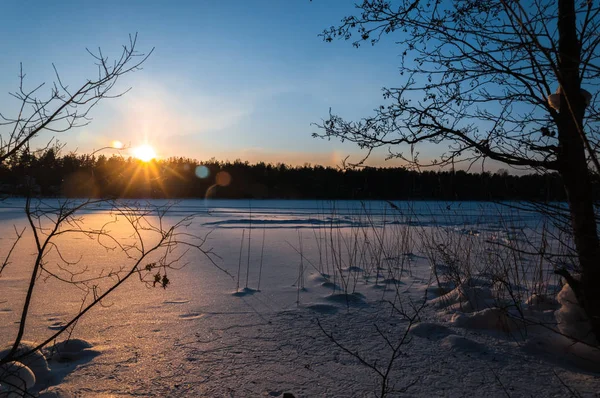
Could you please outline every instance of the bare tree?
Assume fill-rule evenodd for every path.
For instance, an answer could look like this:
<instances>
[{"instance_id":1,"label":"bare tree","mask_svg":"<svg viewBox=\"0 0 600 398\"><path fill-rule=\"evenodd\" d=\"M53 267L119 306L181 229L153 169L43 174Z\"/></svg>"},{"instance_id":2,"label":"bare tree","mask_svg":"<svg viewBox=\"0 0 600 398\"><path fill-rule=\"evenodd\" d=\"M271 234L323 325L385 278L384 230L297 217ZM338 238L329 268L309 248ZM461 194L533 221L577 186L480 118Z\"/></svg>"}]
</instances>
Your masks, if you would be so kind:
<instances>
[{"instance_id":1,"label":"bare tree","mask_svg":"<svg viewBox=\"0 0 600 398\"><path fill-rule=\"evenodd\" d=\"M390 158L397 157L416 165L427 165L419 159L419 144L429 142L446 149L439 159L428 164L442 165L469 164L490 159L518 168L557 172L562 176L570 207L570 221L579 262L580 279L576 280L566 269L559 271L565 276L590 320L594 334L600 339L600 248L594 214L594 197L590 188L594 174L600 171L597 154L600 143L597 96L589 95L599 84L600 7L593 1L558 0L501 1L459 0L450 2L438 0L366 0L356 5L359 14L343 18L340 24L323 31L324 41L340 38L353 41L356 48L365 43L376 44L387 34L396 36L401 56L399 71L403 81L399 87L383 89L386 101L374 114L359 121L347 121L332 113L315 136L326 138L334 137L356 143L370 154L374 148L388 147ZM409 154L398 152L397 145L411 149Z\"/></svg>"},{"instance_id":2,"label":"bare tree","mask_svg":"<svg viewBox=\"0 0 600 398\"><path fill-rule=\"evenodd\" d=\"M344 352L354 358L367 369L369 369L376 375L379 380L379 387L376 396L383 398L393 393L397 394L404 393L411 387L417 383L418 378L416 378L400 388L396 386L393 375L398 369L398 361L406 352L402 352L411 341L410 331L416 324L420 322L420 314L426 303L425 299L421 303L407 302L408 306L403 306L401 302L397 305L389 300L388 302L392 309L392 316L398 316L407 323L403 331L393 336L385 332L375 323L373 325L378 337L382 340L387 351L385 354L390 356L378 362L379 358L372 361L367 358L364 353L351 349L334 336L333 332L329 332L324 328L319 319L317 319L317 325L322 333L336 346Z\"/></svg>"},{"instance_id":3,"label":"bare tree","mask_svg":"<svg viewBox=\"0 0 600 398\"><path fill-rule=\"evenodd\" d=\"M43 132L60 133L75 127L81 127L87 125L90 121L90 111L102 99L120 97L129 90L114 92L115 87L121 76L140 69L142 64L146 61L153 51L146 53L137 52L137 34L129 37L129 43L123 46L120 56L116 59L112 60L105 56L100 48L95 52L87 50L94 60L98 69L98 78L88 80L76 88L71 88L62 80L58 70L54 65L55 81L51 84L50 91L47 95L42 92L46 85L44 82L30 89L26 87L26 75L21 64L19 79L19 88L11 94L19 103L17 115L8 115L0 112L0 164L27 146L33 138Z\"/></svg>"},{"instance_id":4,"label":"bare tree","mask_svg":"<svg viewBox=\"0 0 600 398\"><path fill-rule=\"evenodd\" d=\"M166 288L169 284L168 271L183 266L184 257L189 250L196 251L214 265L215 254L209 249L205 249L206 236L199 236L189 231L193 216L176 219L169 217L170 206L157 206L123 201L100 199L71 200L33 198L30 194L26 199L24 208L27 224L15 228L14 242L1 253L0 278L14 270L28 273L25 298L15 295L8 299L23 303L14 337L3 336L12 339L11 348L0 357L0 367L11 370L11 361L23 361L64 333L71 334L78 321L94 307L102 304L105 298L133 276L137 276L145 284ZM0 115L3 121L0 132L0 164L7 162L12 156L29 151L31 140L44 131L58 133L90 123L89 112L100 100L122 96L127 90L113 93L118 80L121 76L139 69L149 55L136 52L137 36L130 36L129 43L123 47L120 57L112 62L99 50L91 54L98 66L98 78L87 81L74 90L64 85L55 67L56 79L47 98L41 98L41 84L30 91L24 88L25 75L21 72L19 90L11 95L21 103L17 116ZM31 316L32 298L43 282L57 283L60 291L67 289L79 294L80 306L57 329L37 338L41 341L33 346L22 344ZM15 254L27 243L35 249L30 263L16 263ZM99 253L109 253L112 262L100 266L94 264L92 258ZM92 242L86 250L68 244L68 240L80 237ZM0 372L1 383L10 385L10 372ZM93 217L99 211L103 214L100 219ZM30 395L26 390L18 389L21 394Z\"/></svg>"},{"instance_id":5,"label":"bare tree","mask_svg":"<svg viewBox=\"0 0 600 398\"><path fill-rule=\"evenodd\" d=\"M79 319L121 285L133 276L138 276L142 282L153 287L159 286L165 288L169 285L168 270L185 266L181 259L191 250L196 250L205 256L213 265L218 266L213 260L216 256L211 250L203 248L207 236L197 236L187 231L193 220L193 215L172 221L167 220L171 205L162 206L131 204L126 202L100 199L60 201L56 204L39 199L27 198L25 210L31 236L36 250L30 274L25 300L20 314L19 327L10 352L0 360L0 365L23 358L48 344L65 332L73 329ZM39 281L50 279L68 285L82 296L80 309L56 331L52 333L34 348L27 350L19 350L30 312L33 293ZM95 249L88 253L80 252L73 253L65 242L66 237L71 239L81 237L91 239L95 245ZM101 267L91 265L90 261L98 252L107 251L114 257L114 262ZM94 225L84 214L92 209L107 214L99 225ZM1 271L10 263L13 250L23 237L24 231L20 231L3 262Z\"/></svg>"}]
</instances>

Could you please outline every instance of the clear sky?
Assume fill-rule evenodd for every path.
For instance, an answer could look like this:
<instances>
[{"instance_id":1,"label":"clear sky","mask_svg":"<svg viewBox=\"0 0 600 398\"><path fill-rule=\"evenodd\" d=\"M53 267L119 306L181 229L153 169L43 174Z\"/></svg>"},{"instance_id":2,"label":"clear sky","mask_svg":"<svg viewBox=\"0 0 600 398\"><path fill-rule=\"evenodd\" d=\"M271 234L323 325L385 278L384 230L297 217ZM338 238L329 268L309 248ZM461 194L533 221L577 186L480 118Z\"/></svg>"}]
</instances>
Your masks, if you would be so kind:
<instances>
[{"instance_id":1,"label":"clear sky","mask_svg":"<svg viewBox=\"0 0 600 398\"><path fill-rule=\"evenodd\" d=\"M71 149L84 153L108 145L115 139L134 146L147 142L153 146L160 157L183 156L203 160L214 157L220 160L236 160L337 165L347 155L358 161L359 151L354 145L312 138L311 133L317 130L311 124L327 117L329 109L345 117L356 119L369 113L382 102L381 87L401 84L397 68L399 57L392 37L374 47L367 45L355 50L350 42L338 41L326 43L317 35L325 28L335 24L344 16L353 12L353 2L349 0L230 0L162 1L146 0L62 1L4 0L1 5L0 44L3 52L0 67L0 108L7 112L13 109L15 102L7 93L18 88L19 62L23 63L29 86L52 80L53 62L67 82L73 86L80 85L95 73L93 61L84 49L101 47L106 54L116 54L130 33L138 33L140 51L156 48L142 70L124 77L123 88L133 87L124 97L105 101L92 112L93 122L88 126L56 136ZM371 164L383 165L383 152L372 158ZM398 165L397 161L385 165Z\"/></svg>"}]
</instances>

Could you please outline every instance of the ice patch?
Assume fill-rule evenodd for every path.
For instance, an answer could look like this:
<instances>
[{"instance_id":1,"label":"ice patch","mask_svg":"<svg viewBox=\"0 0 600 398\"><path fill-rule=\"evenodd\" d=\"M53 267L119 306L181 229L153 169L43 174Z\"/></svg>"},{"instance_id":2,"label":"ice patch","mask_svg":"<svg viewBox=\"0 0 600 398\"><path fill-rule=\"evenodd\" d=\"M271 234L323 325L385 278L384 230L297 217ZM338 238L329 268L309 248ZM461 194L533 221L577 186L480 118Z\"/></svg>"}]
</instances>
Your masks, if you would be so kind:
<instances>
[{"instance_id":1,"label":"ice patch","mask_svg":"<svg viewBox=\"0 0 600 398\"><path fill-rule=\"evenodd\" d=\"M312 228L316 226L323 225L329 228L338 228L354 226L362 226L361 222L355 222L348 218L325 219L305 218L258 219L259 218L248 218L232 219L213 221L203 223L204 226L210 226L224 228L242 228L249 225L259 225L263 228Z\"/></svg>"}]
</instances>

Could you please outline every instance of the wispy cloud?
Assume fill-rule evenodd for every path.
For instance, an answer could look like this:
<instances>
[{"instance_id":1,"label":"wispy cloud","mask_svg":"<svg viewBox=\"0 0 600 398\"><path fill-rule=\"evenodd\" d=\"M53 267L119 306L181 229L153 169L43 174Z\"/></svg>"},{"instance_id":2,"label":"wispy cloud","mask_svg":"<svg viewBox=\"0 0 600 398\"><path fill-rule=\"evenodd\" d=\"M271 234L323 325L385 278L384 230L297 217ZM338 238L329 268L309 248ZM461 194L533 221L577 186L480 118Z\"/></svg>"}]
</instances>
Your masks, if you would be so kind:
<instances>
[{"instance_id":1,"label":"wispy cloud","mask_svg":"<svg viewBox=\"0 0 600 398\"><path fill-rule=\"evenodd\" d=\"M156 145L167 144L173 136L199 135L211 131L223 129L236 124L240 119L252 112L253 106L252 101L248 98L235 98L217 95L213 93L205 94L182 88L175 88L151 81L144 81L135 83L135 89L122 98L112 104L113 121L104 130L103 135L107 136L111 135L120 140L130 142L134 145L142 142L146 142Z\"/></svg>"},{"instance_id":2,"label":"wispy cloud","mask_svg":"<svg viewBox=\"0 0 600 398\"><path fill-rule=\"evenodd\" d=\"M260 148L245 148L240 150L211 152L211 156L219 160L226 160L233 161L238 159L252 163L261 162L277 164L278 163L283 163L294 166L301 166L305 164L328 166L335 167L342 166L345 159L350 162L355 162L362 159L362 154L358 150L350 151L346 151L338 149L318 152L308 151L296 151L292 150L282 151L272 151ZM392 160L386 161L384 157L377 154L370 158L366 163L366 165L377 167L382 166L401 166L405 164L402 160ZM202 157L201 160L206 160L208 157Z\"/></svg>"}]
</instances>

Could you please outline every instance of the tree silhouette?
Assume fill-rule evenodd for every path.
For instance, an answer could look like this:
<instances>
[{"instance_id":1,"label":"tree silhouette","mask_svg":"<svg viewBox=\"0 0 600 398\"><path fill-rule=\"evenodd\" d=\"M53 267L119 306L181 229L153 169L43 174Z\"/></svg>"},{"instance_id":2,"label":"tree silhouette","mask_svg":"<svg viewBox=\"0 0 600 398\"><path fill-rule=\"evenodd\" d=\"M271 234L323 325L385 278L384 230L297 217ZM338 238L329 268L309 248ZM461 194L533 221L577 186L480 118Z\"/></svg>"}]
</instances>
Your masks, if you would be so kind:
<instances>
[{"instance_id":1,"label":"tree silhouette","mask_svg":"<svg viewBox=\"0 0 600 398\"><path fill-rule=\"evenodd\" d=\"M6 188L13 187L13 194L21 193L16 188L20 182L28 178L35 181L42 196L49 197L55 196L77 198L209 198L300 199L447 200L503 200L564 201L566 196L557 173L542 174L513 175L501 170L496 173L468 173L464 171L415 171L403 167L346 169L318 166L294 166L260 163L254 164L211 160L203 162L180 157L146 162L120 156L69 154L62 156L52 148L35 156L26 153L0 168L0 185ZM218 186L216 175L221 172L227 173L231 178L229 186ZM196 173L199 167L205 173Z\"/></svg>"},{"instance_id":2,"label":"tree silhouette","mask_svg":"<svg viewBox=\"0 0 600 398\"><path fill-rule=\"evenodd\" d=\"M447 149L434 163L448 165L492 159L514 167L560 173L569 205L571 225L579 261L581 283L571 287L591 321L594 334L600 339L600 250L594 214L594 200L591 188L592 174L600 170L597 155L598 143L598 112L595 99L581 85L591 90L597 86L600 72L599 53L600 7L592 1L558 0L536 0L525 2L517 0L484 1L480 0L432 1L414 0L406 1L366 0L357 5L359 14L343 18L340 24L324 31L322 35L326 42L338 38L352 40L356 48L365 43L376 44L387 35L395 35L401 55L399 71L403 83L398 87L384 89L385 102L370 116L358 121L348 121L332 113L319 126L322 130L314 136L328 138L335 137L357 143L369 153L376 147L389 147L391 157L399 157L417 165L423 165L419 158L419 144L427 142ZM408 147L408 154L398 151Z\"/></svg>"},{"instance_id":3,"label":"tree silhouette","mask_svg":"<svg viewBox=\"0 0 600 398\"><path fill-rule=\"evenodd\" d=\"M15 385L15 361L27 364L39 357L34 353L66 332L72 332L79 319L130 278L137 276L143 283L165 287L170 283L166 272L179 262L188 250L194 250L202 254L215 266L212 251L202 248L207 238L195 235L186 230L191 225L192 215L174 221L166 219L170 206L145 206L96 198L96 178L89 178L97 161L94 155L69 154L63 157L57 156L61 146L54 143L39 151L30 151L30 141L40 133L47 131L58 133L87 124L90 110L101 100L121 96L124 92L113 93L113 88L121 76L138 69L148 56L136 51L137 36L131 36L128 44L123 46L121 55L114 62L105 57L100 49L95 53L90 52L98 67L98 76L73 89L63 84L57 71L56 79L47 97L40 93L41 85L29 90L24 88L25 75L21 72L19 90L12 95L21 104L16 116L0 115L3 121L0 131L0 178L12 179L12 186L18 188L16 193L26 196L24 211L27 223L22 229L15 226L14 242L0 252L0 277L11 271L27 273L28 279L24 279L25 297L11 293L9 299L21 307L18 317L18 329L15 334L10 348L0 353L0 380L2 391L10 396L32 395L26 390L27 386ZM42 282L55 283L56 293L69 288L82 295L79 309L68 313L66 322L57 329L40 336L41 342L33 344L23 344L32 314L32 298ZM63 198L49 203L33 196L65 182L72 196L88 196L84 200ZM30 240L35 248L31 261L14 264L16 255L24 240ZM108 252L114 261L101 268L91 266L94 251L104 254ZM65 235L76 239L87 238L93 242L85 250L64 242ZM90 222L89 213L100 207L108 213L100 223ZM51 291L44 299L53 300Z\"/></svg>"}]
</instances>

